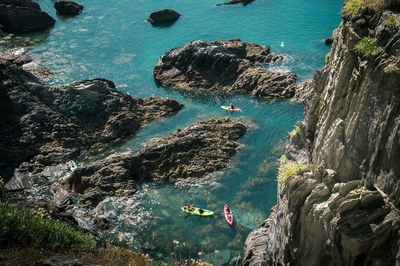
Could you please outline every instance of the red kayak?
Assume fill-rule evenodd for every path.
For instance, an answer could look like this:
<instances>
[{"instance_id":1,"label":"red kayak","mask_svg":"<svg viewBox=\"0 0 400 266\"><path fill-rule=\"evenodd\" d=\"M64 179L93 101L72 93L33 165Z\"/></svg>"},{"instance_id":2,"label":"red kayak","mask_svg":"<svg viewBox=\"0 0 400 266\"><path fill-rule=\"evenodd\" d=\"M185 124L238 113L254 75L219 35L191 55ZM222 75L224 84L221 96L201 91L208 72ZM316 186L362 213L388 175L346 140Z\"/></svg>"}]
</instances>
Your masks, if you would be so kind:
<instances>
[{"instance_id":1,"label":"red kayak","mask_svg":"<svg viewBox=\"0 0 400 266\"><path fill-rule=\"evenodd\" d=\"M227 222L230 226L232 226L234 221L233 215L231 214L231 210L229 206L230 205L225 204L224 207L224 215Z\"/></svg>"}]
</instances>

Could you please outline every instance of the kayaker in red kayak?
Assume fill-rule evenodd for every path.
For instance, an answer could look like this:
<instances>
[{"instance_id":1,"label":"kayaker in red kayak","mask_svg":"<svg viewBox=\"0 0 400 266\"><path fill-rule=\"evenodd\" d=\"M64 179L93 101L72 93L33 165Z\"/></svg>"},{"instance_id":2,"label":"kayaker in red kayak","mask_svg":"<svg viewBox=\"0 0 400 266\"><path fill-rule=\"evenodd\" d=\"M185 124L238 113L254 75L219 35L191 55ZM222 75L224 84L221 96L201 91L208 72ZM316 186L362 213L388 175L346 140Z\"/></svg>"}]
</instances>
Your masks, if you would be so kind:
<instances>
[{"instance_id":1,"label":"kayaker in red kayak","mask_svg":"<svg viewBox=\"0 0 400 266\"><path fill-rule=\"evenodd\" d=\"M233 221L234 221L232 213L230 208L228 204L225 204L224 207L224 215L227 222L231 227L233 225Z\"/></svg>"}]
</instances>

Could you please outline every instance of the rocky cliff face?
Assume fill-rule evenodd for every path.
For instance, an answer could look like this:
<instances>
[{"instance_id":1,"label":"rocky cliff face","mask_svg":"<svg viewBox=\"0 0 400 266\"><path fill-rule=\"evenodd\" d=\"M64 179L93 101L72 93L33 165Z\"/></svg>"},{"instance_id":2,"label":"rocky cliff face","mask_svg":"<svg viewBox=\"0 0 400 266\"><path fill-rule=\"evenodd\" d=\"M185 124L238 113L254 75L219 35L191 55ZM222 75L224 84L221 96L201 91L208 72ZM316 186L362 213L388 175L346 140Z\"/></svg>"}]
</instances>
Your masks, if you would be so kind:
<instances>
[{"instance_id":1,"label":"rocky cliff face","mask_svg":"<svg viewBox=\"0 0 400 266\"><path fill-rule=\"evenodd\" d=\"M309 164L308 170L298 173L279 185L278 204L274 207L270 216L259 228L250 234L246 242L243 265L400 265L400 211L400 49L399 14L394 10L399 10L400 4L390 0L382 11L362 9L354 16L345 18L334 34L334 42L327 65L317 73L309 85L312 91L306 104L305 121L299 125L300 133L294 134L286 150L286 161ZM369 53L359 45L366 38L374 41L367 47L374 52Z\"/></svg>"}]
</instances>

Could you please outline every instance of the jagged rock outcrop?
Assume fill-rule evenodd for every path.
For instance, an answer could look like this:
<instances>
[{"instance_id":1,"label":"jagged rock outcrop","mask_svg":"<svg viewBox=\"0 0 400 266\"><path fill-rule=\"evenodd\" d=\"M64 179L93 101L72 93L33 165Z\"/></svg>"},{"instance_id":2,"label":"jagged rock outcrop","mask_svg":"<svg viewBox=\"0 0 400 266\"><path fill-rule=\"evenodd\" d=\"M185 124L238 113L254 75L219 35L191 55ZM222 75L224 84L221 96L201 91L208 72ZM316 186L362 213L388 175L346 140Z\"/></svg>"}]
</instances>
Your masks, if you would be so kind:
<instances>
[{"instance_id":1,"label":"jagged rock outcrop","mask_svg":"<svg viewBox=\"0 0 400 266\"><path fill-rule=\"evenodd\" d=\"M0 171L12 168L18 169L19 174L25 174L32 178L41 176L43 169L47 166L58 164L76 157L84 152L97 146L106 145L134 134L139 128L155 119L172 115L179 111L184 106L173 100L157 98L142 99L134 98L119 91L112 82L104 79L97 79L81 81L69 85L56 87L43 84L40 80L21 66L28 59L18 53L13 57L9 54L5 56L0 55L0 121Z\"/></svg>"},{"instance_id":2,"label":"jagged rock outcrop","mask_svg":"<svg viewBox=\"0 0 400 266\"><path fill-rule=\"evenodd\" d=\"M147 21L153 24L153 25L157 25L165 23L170 23L174 22L179 19L181 15L177 12L173 10L169 9L164 9L151 13Z\"/></svg>"},{"instance_id":3,"label":"jagged rock outcrop","mask_svg":"<svg viewBox=\"0 0 400 266\"><path fill-rule=\"evenodd\" d=\"M309 171L296 175L279 185L278 204L274 207L270 216L260 227L249 235L244 250L243 265L398 265L400 256L400 167L400 36L398 20L400 16L396 11L387 10L375 11L362 8L357 15L351 18L346 16L334 35L334 41L327 65L317 73L309 85L311 89L306 101L305 122L298 124L301 133L293 135L285 153L287 160L310 164ZM377 47L371 47L377 51L374 55L364 53L362 49L356 49L356 45L366 36L376 41ZM395 25L390 25L384 21L389 17L395 17Z\"/></svg>"},{"instance_id":4,"label":"jagged rock outcrop","mask_svg":"<svg viewBox=\"0 0 400 266\"><path fill-rule=\"evenodd\" d=\"M165 181L174 182L182 179L193 178L197 181L211 173L227 166L231 157L235 155L240 144L237 140L243 136L247 128L242 124L229 119L216 119L204 122L200 122L179 130L172 135L160 139L150 140L138 153L122 153L113 155L103 160L76 170L68 180L70 188L81 195L81 203L96 205L107 196L126 196L135 192L135 180L151 180L155 182Z\"/></svg>"},{"instance_id":5,"label":"jagged rock outcrop","mask_svg":"<svg viewBox=\"0 0 400 266\"><path fill-rule=\"evenodd\" d=\"M162 56L159 60L153 72L153 76L157 85L190 93L210 95L221 94L248 93L256 97L269 99L274 98L289 98L294 96L296 88L296 75L288 73L274 72L256 65L263 64L283 59L282 56L271 54L269 47L243 42L238 39L228 40L211 42L201 41L192 41L182 47L173 49Z\"/></svg>"},{"instance_id":6,"label":"jagged rock outcrop","mask_svg":"<svg viewBox=\"0 0 400 266\"><path fill-rule=\"evenodd\" d=\"M76 16L80 14L83 10L84 7L81 5L72 1L62 1L58 0L54 3L54 7L57 11L57 13L58 13L65 16Z\"/></svg>"},{"instance_id":7,"label":"jagged rock outcrop","mask_svg":"<svg viewBox=\"0 0 400 266\"><path fill-rule=\"evenodd\" d=\"M55 20L45 12L41 11L39 4L30 0L0 0L0 25L2 26L2 30L12 33L28 33L41 30L47 29L53 27L55 23Z\"/></svg>"}]
</instances>

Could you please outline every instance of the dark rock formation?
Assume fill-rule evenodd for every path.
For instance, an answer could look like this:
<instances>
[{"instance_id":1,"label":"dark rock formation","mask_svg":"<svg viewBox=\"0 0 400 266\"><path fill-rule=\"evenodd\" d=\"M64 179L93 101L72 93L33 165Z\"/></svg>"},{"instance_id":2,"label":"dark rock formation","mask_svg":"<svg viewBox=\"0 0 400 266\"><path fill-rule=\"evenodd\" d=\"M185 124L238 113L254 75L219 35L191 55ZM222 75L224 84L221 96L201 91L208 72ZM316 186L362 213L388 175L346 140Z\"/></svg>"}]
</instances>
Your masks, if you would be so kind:
<instances>
[{"instance_id":1,"label":"dark rock formation","mask_svg":"<svg viewBox=\"0 0 400 266\"><path fill-rule=\"evenodd\" d=\"M20 65L28 59L17 55L13 57L0 55L0 117L0 171L10 168L17 168L19 174L29 174L30 178L42 177L42 171L45 167L65 162L91 149L114 142L134 134L139 128L153 120L174 114L181 109L182 105L173 100L156 98L144 99L134 98L119 91L111 81L99 79L80 81L70 85L55 87L48 86L40 82L38 78L25 70Z\"/></svg>"},{"instance_id":2,"label":"dark rock formation","mask_svg":"<svg viewBox=\"0 0 400 266\"><path fill-rule=\"evenodd\" d=\"M334 34L334 42L331 53L332 60L320 71L315 75L311 85L312 91L306 102L305 122L300 126L301 130L300 136L294 136L286 151L286 158L301 163L298 159L306 157L311 166L308 172L290 178L279 186L278 203L274 208L271 215L260 228L251 233L247 239L244 254L243 265L398 265L400 250L400 166L400 82L400 33L397 27L387 27L384 22L387 15L398 15L386 10L367 14L352 20L345 18L341 25ZM382 51L374 57L365 57L355 51L356 44L365 36L376 38L378 44L382 47ZM359 23L361 18L365 23Z\"/></svg>"},{"instance_id":3,"label":"dark rock formation","mask_svg":"<svg viewBox=\"0 0 400 266\"><path fill-rule=\"evenodd\" d=\"M137 153L122 153L114 155L102 161L77 169L69 179L69 186L76 192L82 195L81 203L95 205L107 196L125 196L135 192L135 180L151 180L157 182L164 181L175 182L181 179L193 178L197 180L228 165L230 158L234 156L239 146L238 139L242 137L246 130L246 126L228 119L219 119L197 123L186 128L179 130L171 136L153 140L145 144L143 148Z\"/></svg>"},{"instance_id":4,"label":"dark rock formation","mask_svg":"<svg viewBox=\"0 0 400 266\"><path fill-rule=\"evenodd\" d=\"M327 38L325 38L324 41L325 45L332 45L333 41L333 38L331 37Z\"/></svg>"},{"instance_id":5,"label":"dark rock formation","mask_svg":"<svg viewBox=\"0 0 400 266\"><path fill-rule=\"evenodd\" d=\"M78 15L82 12L84 7L83 6L72 1L56 1L54 4L54 6L58 13L65 16L74 16Z\"/></svg>"},{"instance_id":6,"label":"dark rock formation","mask_svg":"<svg viewBox=\"0 0 400 266\"><path fill-rule=\"evenodd\" d=\"M178 20L181 15L177 12L173 10L167 9L164 9L151 13L147 21L153 24L158 24L176 22L174 21Z\"/></svg>"},{"instance_id":7,"label":"dark rock formation","mask_svg":"<svg viewBox=\"0 0 400 266\"><path fill-rule=\"evenodd\" d=\"M228 5L243 4L245 6L255 1L253 0L232 0L230 1L225 3L219 4L216 5L219 6L224 5Z\"/></svg>"},{"instance_id":8,"label":"dark rock formation","mask_svg":"<svg viewBox=\"0 0 400 266\"><path fill-rule=\"evenodd\" d=\"M98 217L96 217L95 220L95 224L98 229L104 230L108 230L110 227L108 220L104 218Z\"/></svg>"},{"instance_id":9,"label":"dark rock formation","mask_svg":"<svg viewBox=\"0 0 400 266\"><path fill-rule=\"evenodd\" d=\"M55 23L55 20L45 12L41 11L40 6L36 3L30 0L20 0L16 1L8 0L0 0L0 25L2 26L2 30L12 33L28 33L41 30L47 29L53 27Z\"/></svg>"},{"instance_id":10,"label":"dark rock formation","mask_svg":"<svg viewBox=\"0 0 400 266\"><path fill-rule=\"evenodd\" d=\"M256 97L265 98L288 98L293 97L296 87L296 76L293 74L276 72L270 71L256 65L256 63L264 64L282 59L282 56L270 54L269 47L252 44L240 41L238 38L233 40L217 41L213 42L199 41L192 41L182 47L173 49L168 52L160 58L153 72L154 79L157 85L186 92L199 94L203 93L207 95L216 94L248 93Z\"/></svg>"}]
</instances>

